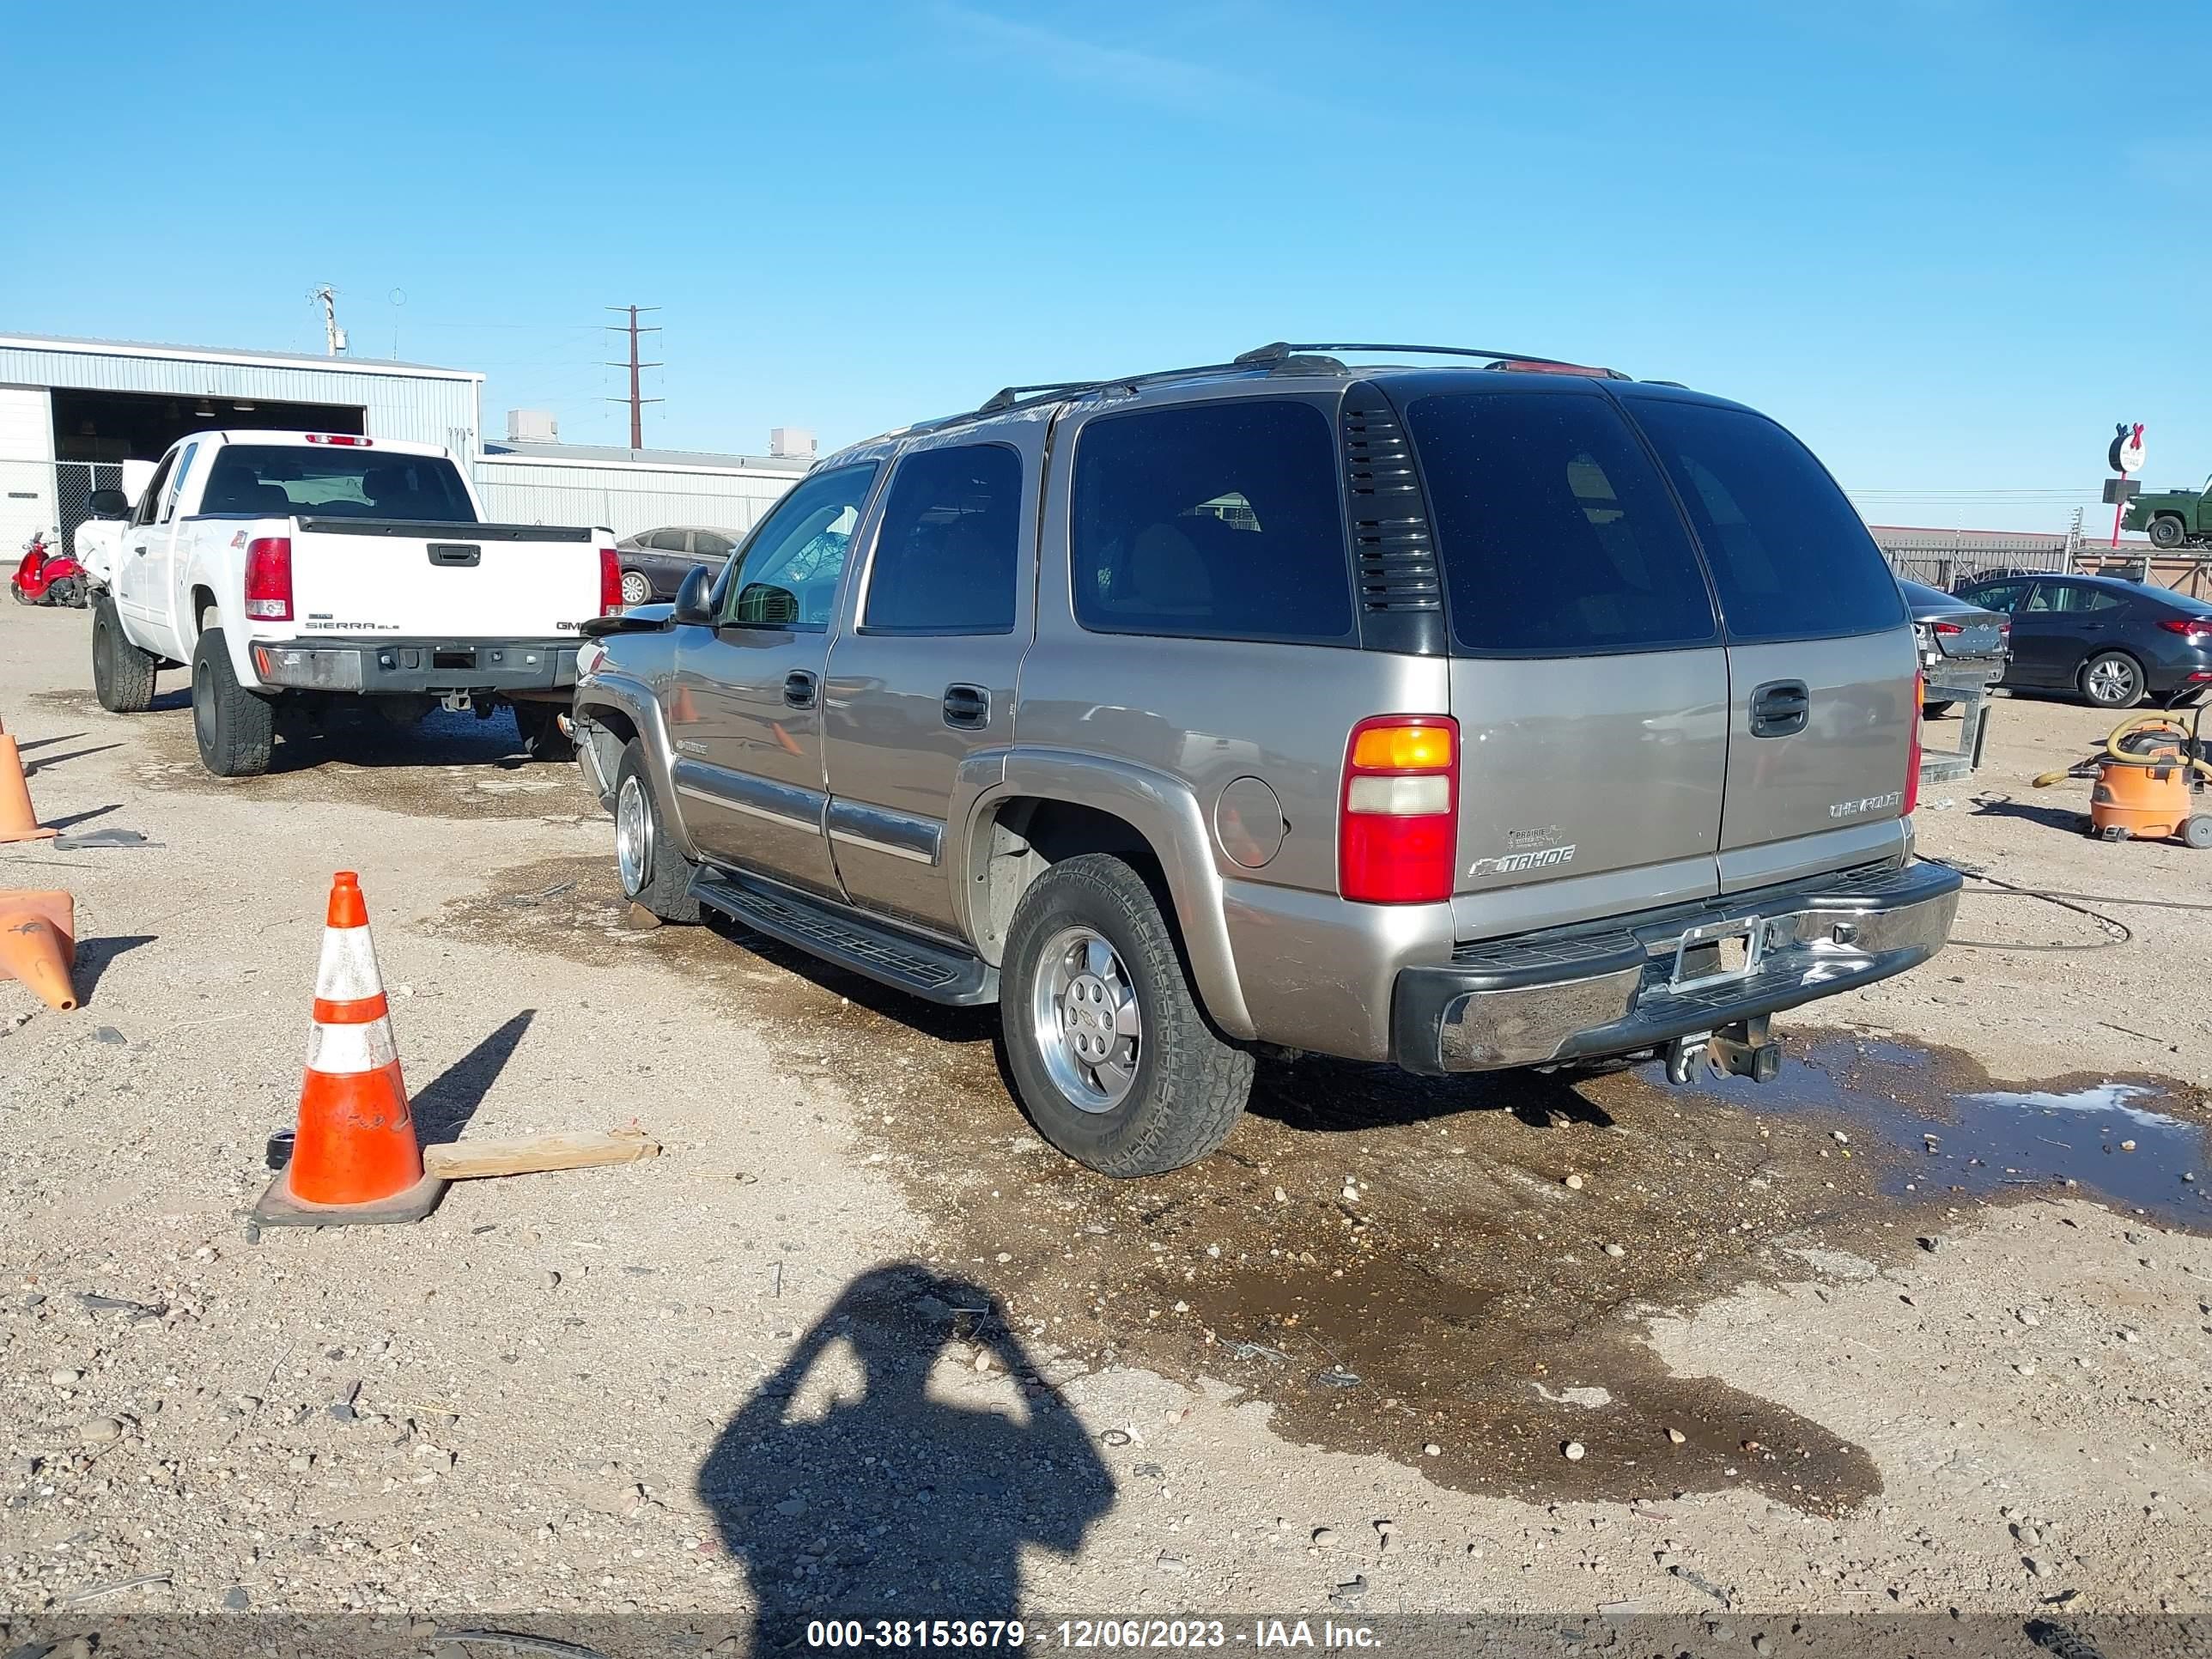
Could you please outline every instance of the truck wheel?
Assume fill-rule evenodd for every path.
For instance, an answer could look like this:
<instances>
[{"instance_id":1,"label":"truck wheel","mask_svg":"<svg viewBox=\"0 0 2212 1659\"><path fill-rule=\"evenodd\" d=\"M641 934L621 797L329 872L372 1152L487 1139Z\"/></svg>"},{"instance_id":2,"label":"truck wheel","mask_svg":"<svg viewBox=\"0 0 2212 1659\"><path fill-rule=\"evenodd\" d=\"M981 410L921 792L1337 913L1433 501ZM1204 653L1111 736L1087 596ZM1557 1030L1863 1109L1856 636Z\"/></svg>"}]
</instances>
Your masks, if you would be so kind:
<instances>
[{"instance_id":1,"label":"truck wheel","mask_svg":"<svg viewBox=\"0 0 2212 1659\"><path fill-rule=\"evenodd\" d=\"M625 896L665 922L697 923L702 916L699 902L689 890L696 866L679 854L665 831L665 819L653 793L641 744L634 738L624 746L617 776L615 806L617 870Z\"/></svg>"},{"instance_id":2,"label":"truck wheel","mask_svg":"<svg viewBox=\"0 0 2212 1659\"><path fill-rule=\"evenodd\" d=\"M2090 702L2104 708L2123 709L2133 708L2142 698L2144 685L2142 669L2132 656L2119 651L2107 651L2088 659L2078 675L2081 691Z\"/></svg>"},{"instance_id":3,"label":"truck wheel","mask_svg":"<svg viewBox=\"0 0 2212 1659\"><path fill-rule=\"evenodd\" d=\"M1147 884L1132 866L1109 854L1085 854L1055 864L1024 894L1009 931L1000 997L1008 1061L1021 1102L1042 1136L1073 1158L1111 1176L1163 1174L1194 1163L1223 1144L1248 1101L1254 1073L1253 1056L1215 1035L1197 1005L1172 933Z\"/></svg>"},{"instance_id":4,"label":"truck wheel","mask_svg":"<svg viewBox=\"0 0 2212 1659\"><path fill-rule=\"evenodd\" d=\"M560 709L556 704L539 702L519 702L512 705L515 722L524 752L538 761L570 762L575 758L574 741L561 728L558 718Z\"/></svg>"},{"instance_id":5,"label":"truck wheel","mask_svg":"<svg viewBox=\"0 0 2212 1659\"><path fill-rule=\"evenodd\" d=\"M101 707L113 713L136 713L147 711L155 696L157 658L132 644L125 636L112 598L102 593L94 606L92 622L92 653L95 696Z\"/></svg>"},{"instance_id":6,"label":"truck wheel","mask_svg":"<svg viewBox=\"0 0 2212 1659\"><path fill-rule=\"evenodd\" d=\"M226 647L222 629L204 630L195 646L191 664L194 731L200 757L207 771L219 777L253 776L265 773L270 762L274 734L275 701L247 690L239 683Z\"/></svg>"},{"instance_id":7,"label":"truck wheel","mask_svg":"<svg viewBox=\"0 0 2212 1659\"><path fill-rule=\"evenodd\" d=\"M2148 529L2148 538L2154 545L2161 549L2179 548L2186 538L2186 531L2181 519L2172 515L2161 515L2154 519Z\"/></svg>"}]
</instances>

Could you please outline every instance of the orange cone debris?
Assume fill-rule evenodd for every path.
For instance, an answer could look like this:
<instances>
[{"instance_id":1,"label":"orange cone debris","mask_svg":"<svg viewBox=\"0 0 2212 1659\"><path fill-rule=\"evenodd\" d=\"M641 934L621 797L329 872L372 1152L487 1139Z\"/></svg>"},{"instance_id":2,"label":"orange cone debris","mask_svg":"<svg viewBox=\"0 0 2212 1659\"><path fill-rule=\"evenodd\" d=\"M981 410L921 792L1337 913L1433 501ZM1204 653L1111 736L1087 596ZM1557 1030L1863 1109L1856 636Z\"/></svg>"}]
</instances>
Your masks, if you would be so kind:
<instances>
[{"instance_id":1,"label":"orange cone debris","mask_svg":"<svg viewBox=\"0 0 2212 1659\"><path fill-rule=\"evenodd\" d=\"M32 805L15 737L0 729L0 843L56 836L59 830L40 827Z\"/></svg>"},{"instance_id":2,"label":"orange cone debris","mask_svg":"<svg viewBox=\"0 0 2212 1659\"><path fill-rule=\"evenodd\" d=\"M74 917L72 896L64 891L0 890L0 979L19 979L55 1010L70 1011L79 1006L70 975L74 956Z\"/></svg>"},{"instance_id":3,"label":"orange cone debris","mask_svg":"<svg viewBox=\"0 0 2212 1659\"><path fill-rule=\"evenodd\" d=\"M434 1208L446 1183L425 1174L357 875L343 871L334 877L319 970L308 1055L292 1158L257 1206L256 1219L265 1224L334 1225L412 1222Z\"/></svg>"}]
</instances>

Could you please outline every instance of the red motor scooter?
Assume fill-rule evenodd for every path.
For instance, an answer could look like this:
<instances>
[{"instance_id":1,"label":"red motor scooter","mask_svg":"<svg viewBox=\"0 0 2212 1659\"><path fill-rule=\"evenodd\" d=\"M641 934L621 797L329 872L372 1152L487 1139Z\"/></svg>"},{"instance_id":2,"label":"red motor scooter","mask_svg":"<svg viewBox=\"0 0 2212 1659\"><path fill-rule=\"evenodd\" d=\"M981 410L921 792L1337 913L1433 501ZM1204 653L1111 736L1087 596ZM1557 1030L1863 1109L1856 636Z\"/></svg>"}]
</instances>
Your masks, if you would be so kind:
<instances>
[{"instance_id":1,"label":"red motor scooter","mask_svg":"<svg viewBox=\"0 0 2212 1659\"><path fill-rule=\"evenodd\" d=\"M17 602L30 605L46 605L82 608L87 604L87 573L75 557L47 541L45 532L34 532L25 544L24 555L9 584Z\"/></svg>"}]
</instances>

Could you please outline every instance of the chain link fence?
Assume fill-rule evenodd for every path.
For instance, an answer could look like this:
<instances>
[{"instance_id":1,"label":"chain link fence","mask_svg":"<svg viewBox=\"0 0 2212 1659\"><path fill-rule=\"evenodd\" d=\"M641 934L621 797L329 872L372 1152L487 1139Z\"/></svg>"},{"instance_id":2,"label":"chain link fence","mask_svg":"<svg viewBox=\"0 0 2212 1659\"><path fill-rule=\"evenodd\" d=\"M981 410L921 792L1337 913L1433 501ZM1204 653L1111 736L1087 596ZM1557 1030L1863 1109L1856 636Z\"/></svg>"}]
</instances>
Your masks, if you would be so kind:
<instances>
[{"instance_id":1,"label":"chain link fence","mask_svg":"<svg viewBox=\"0 0 2212 1659\"><path fill-rule=\"evenodd\" d=\"M58 545L74 556L76 530L91 517L90 499L94 490L123 488L122 464L38 460L0 456L0 553L11 556L34 534L58 533Z\"/></svg>"}]
</instances>

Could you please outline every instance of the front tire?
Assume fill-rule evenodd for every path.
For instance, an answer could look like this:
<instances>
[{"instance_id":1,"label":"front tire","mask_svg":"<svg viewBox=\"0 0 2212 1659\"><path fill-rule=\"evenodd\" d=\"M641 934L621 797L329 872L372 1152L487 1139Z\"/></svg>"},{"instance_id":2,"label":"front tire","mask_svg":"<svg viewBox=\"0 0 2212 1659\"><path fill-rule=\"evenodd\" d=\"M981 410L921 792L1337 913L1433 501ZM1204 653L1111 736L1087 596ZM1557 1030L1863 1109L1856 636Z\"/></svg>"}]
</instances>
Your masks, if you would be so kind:
<instances>
[{"instance_id":1,"label":"front tire","mask_svg":"<svg viewBox=\"0 0 2212 1659\"><path fill-rule=\"evenodd\" d=\"M625 896L664 921L690 924L701 921L701 906L689 888L696 866L679 854L665 831L665 821L654 795L641 744L634 738L624 745L617 775L615 805L617 870Z\"/></svg>"},{"instance_id":2,"label":"front tire","mask_svg":"<svg viewBox=\"0 0 2212 1659\"><path fill-rule=\"evenodd\" d=\"M1108 854L1085 854L1057 863L1024 892L1008 932L1000 1002L1008 1060L1021 1102L1042 1136L1072 1158L1111 1176L1129 1177L1164 1173L1193 1164L1223 1144L1249 1098L1253 1056L1217 1036L1198 1006L1172 933L1145 879L1128 863Z\"/></svg>"},{"instance_id":3,"label":"front tire","mask_svg":"<svg viewBox=\"0 0 2212 1659\"><path fill-rule=\"evenodd\" d=\"M572 762L576 755L574 739L560 727L558 706L549 702L514 703L514 716L524 752L537 761Z\"/></svg>"},{"instance_id":4,"label":"front tire","mask_svg":"<svg viewBox=\"0 0 2212 1659\"><path fill-rule=\"evenodd\" d=\"M195 647L191 662L194 734L204 766L211 775L227 778L258 775L267 771L273 745L275 700L246 689L237 678L220 628L203 631Z\"/></svg>"},{"instance_id":5,"label":"front tire","mask_svg":"<svg viewBox=\"0 0 2212 1659\"><path fill-rule=\"evenodd\" d=\"M2148 538L2153 545L2162 550L2179 548L2186 540L2186 530L2180 519L2169 515L2162 515L2153 520L2148 530Z\"/></svg>"},{"instance_id":6,"label":"front tire","mask_svg":"<svg viewBox=\"0 0 2212 1659\"><path fill-rule=\"evenodd\" d=\"M653 592L650 580L642 573L633 570L624 570L621 576L621 593L623 605L628 607L642 605L651 602Z\"/></svg>"},{"instance_id":7,"label":"front tire","mask_svg":"<svg viewBox=\"0 0 2212 1659\"><path fill-rule=\"evenodd\" d=\"M2079 672L2078 682L2081 694L2091 702L2101 708L2123 710L2135 707L2142 699L2144 687L2143 670L2133 657L2124 652L2107 651L2090 659Z\"/></svg>"},{"instance_id":8,"label":"front tire","mask_svg":"<svg viewBox=\"0 0 2212 1659\"><path fill-rule=\"evenodd\" d=\"M1923 712L1924 719L1932 720L1940 718L1955 706L1955 701L1923 701Z\"/></svg>"},{"instance_id":9,"label":"front tire","mask_svg":"<svg viewBox=\"0 0 2212 1659\"><path fill-rule=\"evenodd\" d=\"M131 643L125 635L112 597L103 593L94 605L92 623L92 653L95 696L101 707L112 713L141 713L149 708L155 695L158 659Z\"/></svg>"}]
</instances>

